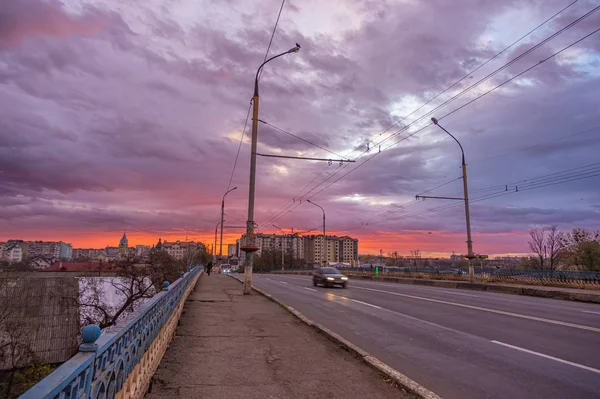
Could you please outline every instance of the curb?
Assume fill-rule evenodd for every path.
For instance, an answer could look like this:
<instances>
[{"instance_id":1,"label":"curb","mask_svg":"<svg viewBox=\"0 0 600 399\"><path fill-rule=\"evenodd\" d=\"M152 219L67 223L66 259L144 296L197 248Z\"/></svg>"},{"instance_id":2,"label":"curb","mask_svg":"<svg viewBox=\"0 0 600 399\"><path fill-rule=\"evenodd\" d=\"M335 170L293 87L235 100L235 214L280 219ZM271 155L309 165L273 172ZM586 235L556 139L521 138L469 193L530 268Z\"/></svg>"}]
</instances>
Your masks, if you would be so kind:
<instances>
[{"instance_id":1,"label":"curb","mask_svg":"<svg viewBox=\"0 0 600 399\"><path fill-rule=\"evenodd\" d=\"M307 325L311 327L347 351L358 357L366 364L404 388L424 399L440 399L442 398L416 382L370 354L361 348L348 341L336 333L319 324L314 322L295 309L286 305L262 290L253 286L253 290L275 303ZM228 276L242 283L244 282L232 274Z\"/></svg>"}]
</instances>

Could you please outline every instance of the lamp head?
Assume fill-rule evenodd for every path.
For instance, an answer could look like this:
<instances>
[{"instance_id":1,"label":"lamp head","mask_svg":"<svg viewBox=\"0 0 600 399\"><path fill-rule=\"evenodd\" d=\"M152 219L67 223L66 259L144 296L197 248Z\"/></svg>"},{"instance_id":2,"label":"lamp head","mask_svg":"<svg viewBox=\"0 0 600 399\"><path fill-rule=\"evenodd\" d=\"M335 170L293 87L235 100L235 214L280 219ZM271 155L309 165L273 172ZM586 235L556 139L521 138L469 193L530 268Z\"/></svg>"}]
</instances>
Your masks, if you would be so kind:
<instances>
[{"instance_id":1,"label":"lamp head","mask_svg":"<svg viewBox=\"0 0 600 399\"><path fill-rule=\"evenodd\" d=\"M301 47L297 42L296 45L296 46L289 50L288 53L295 53L299 52L299 51Z\"/></svg>"},{"instance_id":2,"label":"lamp head","mask_svg":"<svg viewBox=\"0 0 600 399\"><path fill-rule=\"evenodd\" d=\"M438 119L434 117L432 117L431 120L435 125L438 125Z\"/></svg>"}]
</instances>

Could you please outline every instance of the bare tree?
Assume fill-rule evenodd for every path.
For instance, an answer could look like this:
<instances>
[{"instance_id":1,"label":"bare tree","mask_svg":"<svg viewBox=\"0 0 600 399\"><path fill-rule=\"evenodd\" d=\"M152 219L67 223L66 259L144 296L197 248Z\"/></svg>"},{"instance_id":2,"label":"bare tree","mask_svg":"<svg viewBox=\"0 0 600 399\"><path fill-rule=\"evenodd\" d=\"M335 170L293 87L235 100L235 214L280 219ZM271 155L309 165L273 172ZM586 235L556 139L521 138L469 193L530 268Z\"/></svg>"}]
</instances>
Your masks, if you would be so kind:
<instances>
[{"instance_id":1,"label":"bare tree","mask_svg":"<svg viewBox=\"0 0 600 399\"><path fill-rule=\"evenodd\" d=\"M529 231L530 236L530 240L528 242L530 250L538 257L539 261L539 266L543 271L546 257L545 229L543 228L536 228Z\"/></svg>"},{"instance_id":2,"label":"bare tree","mask_svg":"<svg viewBox=\"0 0 600 399\"><path fill-rule=\"evenodd\" d=\"M82 324L96 324L102 329L116 325L119 321L136 310L149 298L153 296L162 289L162 285L164 281L172 282L179 278L179 274L186 268L183 264L175 260L166 252L160 251L151 255L149 264L143 265L136 264L131 260L124 260L115 264L115 268L118 272L117 277L97 277L81 279L79 297L72 300L79 300Z\"/></svg>"},{"instance_id":3,"label":"bare tree","mask_svg":"<svg viewBox=\"0 0 600 399\"><path fill-rule=\"evenodd\" d=\"M561 262L565 257L565 252L564 250L565 246L564 233L558 230L557 225L553 225L548 228L546 237L545 238L545 242L546 254L548 258L550 270L556 270Z\"/></svg>"},{"instance_id":4,"label":"bare tree","mask_svg":"<svg viewBox=\"0 0 600 399\"><path fill-rule=\"evenodd\" d=\"M400 257L398 251L394 251L389 253L388 252L388 257L392 259L393 262L393 266L397 266L398 265L398 261Z\"/></svg>"},{"instance_id":5,"label":"bare tree","mask_svg":"<svg viewBox=\"0 0 600 399\"><path fill-rule=\"evenodd\" d=\"M600 269L600 230L594 231L581 228L575 228L569 233L562 236L565 247L565 251L568 255L569 261L578 266L588 270L596 270Z\"/></svg>"},{"instance_id":6,"label":"bare tree","mask_svg":"<svg viewBox=\"0 0 600 399\"><path fill-rule=\"evenodd\" d=\"M188 247L184 255L183 259L183 263L186 268L195 264L200 254L200 250L196 247Z\"/></svg>"},{"instance_id":7,"label":"bare tree","mask_svg":"<svg viewBox=\"0 0 600 399\"><path fill-rule=\"evenodd\" d=\"M410 251L413 258L413 265L415 268L416 270L417 264L417 259L420 259L421 257L421 252L419 249L415 249ZM420 261L419 262L420 264Z\"/></svg>"},{"instance_id":8,"label":"bare tree","mask_svg":"<svg viewBox=\"0 0 600 399\"><path fill-rule=\"evenodd\" d=\"M82 324L96 324L102 329L115 325L120 319L133 312L147 299L152 297L158 291L144 268L124 260L120 265L120 270L117 277L95 277L83 279L80 284L80 291L79 296Z\"/></svg>"}]
</instances>

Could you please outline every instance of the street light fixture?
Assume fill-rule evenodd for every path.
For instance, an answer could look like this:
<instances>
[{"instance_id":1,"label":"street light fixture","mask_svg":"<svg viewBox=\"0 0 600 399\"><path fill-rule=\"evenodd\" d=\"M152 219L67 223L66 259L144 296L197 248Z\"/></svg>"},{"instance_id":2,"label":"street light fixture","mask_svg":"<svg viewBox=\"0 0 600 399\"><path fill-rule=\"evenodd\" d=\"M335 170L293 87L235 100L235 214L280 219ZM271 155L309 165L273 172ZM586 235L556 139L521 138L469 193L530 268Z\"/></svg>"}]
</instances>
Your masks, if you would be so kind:
<instances>
[{"instance_id":1,"label":"street light fixture","mask_svg":"<svg viewBox=\"0 0 600 399\"><path fill-rule=\"evenodd\" d=\"M462 156L462 171L464 195L465 211L466 224L467 236L467 244L468 248L467 259L469 271L469 278L470 282L474 282L474 268L471 263L471 259L475 258L475 255L473 254L471 232L470 219L469 202L468 195L467 174L464 150L462 146L458 140L449 132L442 126L439 123L438 119L432 116L431 120L434 124L440 128L456 141L459 146L461 150Z\"/></svg>"},{"instance_id":2,"label":"street light fixture","mask_svg":"<svg viewBox=\"0 0 600 399\"><path fill-rule=\"evenodd\" d=\"M269 62L277 58L287 54L296 53L300 50L300 45L296 43L296 46L285 52L279 54L268 59L261 64L257 70L255 78L253 102L252 134L249 187L248 215L246 237L246 243L240 249L246 253L245 277L244 282L243 293L247 295L251 294L252 288L252 276L253 258L254 252L258 250L255 242L254 227L254 210L256 166L257 147L258 137L259 105L259 94L258 83L260 71Z\"/></svg>"},{"instance_id":3,"label":"street light fixture","mask_svg":"<svg viewBox=\"0 0 600 399\"><path fill-rule=\"evenodd\" d=\"M229 190L223 195L221 207L221 220L220 225L221 223L220 236L220 243L219 258L223 259L222 258L222 249L223 233L224 213L224 202L225 198L228 193L237 189L237 186Z\"/></svg>"},{"instance_id":4,"label":"street light fixture","mask_svg":"<svg viewBox=\"0 0 600 399\"><path fill-rule=\"evenodd\" d=\"M323 265L326 266L327 259L326 252L327 243L326 236L326 218L324 209L319 205L309 200L307 200L307 202L318 207L322 210L323 216L323 235L324 239L323 248Z\"/></svg>"}]
</instances>

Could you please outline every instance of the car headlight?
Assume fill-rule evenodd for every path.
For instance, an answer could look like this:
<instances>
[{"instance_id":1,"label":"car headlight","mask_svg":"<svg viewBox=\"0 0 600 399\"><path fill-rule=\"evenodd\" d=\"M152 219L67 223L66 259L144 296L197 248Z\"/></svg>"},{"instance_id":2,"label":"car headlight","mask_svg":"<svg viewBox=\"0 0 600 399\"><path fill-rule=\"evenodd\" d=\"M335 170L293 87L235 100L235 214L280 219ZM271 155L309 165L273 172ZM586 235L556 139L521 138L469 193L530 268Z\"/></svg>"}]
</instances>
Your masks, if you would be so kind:
<instances>
[{"instance_id":1,"label":"car headlight","mask_svg":"<svg viewBox=\"0 0 600 399\"><path fill-rule=\"evenodd\" d=\"M335 279L332 277L327 277L328 282L329 281L333 281Z\"/></svg>"},{"instance_id":2,"label":"car headlight","mask_svg":"<svg viewBox=\"0 0 600 399\"><path fill-rule=\"evenodd\" d=\"M348 280L348 277L344 277L346 276L340 278L343 280Z\"/></svg>"}]
</instances>

